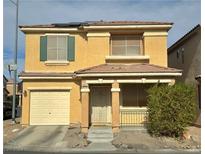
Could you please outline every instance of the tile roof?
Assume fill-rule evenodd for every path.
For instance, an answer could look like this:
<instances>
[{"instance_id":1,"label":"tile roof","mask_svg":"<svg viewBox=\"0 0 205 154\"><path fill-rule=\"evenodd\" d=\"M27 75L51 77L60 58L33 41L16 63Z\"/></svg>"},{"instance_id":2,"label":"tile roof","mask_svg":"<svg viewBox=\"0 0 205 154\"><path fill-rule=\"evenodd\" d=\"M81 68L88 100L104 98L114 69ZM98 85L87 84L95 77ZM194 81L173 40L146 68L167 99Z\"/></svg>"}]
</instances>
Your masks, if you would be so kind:
<instances>
[{"instance_id":1,"label":"tile roof","mask_svg":"<svg viewBox=\"0 0 205 154\"><path fill-rule=\"evenodd\" d=\"M47 24L31 25L21 25L18 27L23 28L59 28L72 27L89 26L102 26L119 25L170 25L174 24L170 22L165 22L149 21L105 21L102 20L98 21L93 21L77 22L60 23Z\"/></svg>"},{"instance_id":2,"label":"tile roof","mask_svg":"<svg viewBox=\"0 0 205 154\"><path fill-rule=\"evenodd\" d=\"M73 73L61 73L43 72L23 72L18 76L21 77L75 77L81 74L90 74L107 73L148 73L181 73L182 71L178 69L173 68L163 67L155 65L144 63L125 64L117 64L105 63L107 64L103 64L79 70Z\"/></svg>"},{"instance_id":3,"label":"tile roof","mask_svg":"<svg viewBox=\"0 0 205 154\"><path fill-rule=\"evenodd\" d=\"M173 68L159 66L151 64L144 63L128 64L116 64L106 63L108 64L103 64L96 66L83 69L80 70L75 72L77 74L81 74L98 73L178 73L182 72L181 70Z\"/></svg>"}]
</instances>

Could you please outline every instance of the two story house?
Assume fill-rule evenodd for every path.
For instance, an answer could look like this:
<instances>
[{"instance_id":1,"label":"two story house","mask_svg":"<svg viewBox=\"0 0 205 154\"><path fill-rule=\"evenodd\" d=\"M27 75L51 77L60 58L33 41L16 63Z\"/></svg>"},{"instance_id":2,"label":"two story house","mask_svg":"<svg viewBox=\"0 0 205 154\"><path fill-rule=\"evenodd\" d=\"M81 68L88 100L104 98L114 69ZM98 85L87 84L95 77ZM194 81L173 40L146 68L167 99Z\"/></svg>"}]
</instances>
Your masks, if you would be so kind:
<instances>
[{"instance_id":1,"label":"two story house","mask_svg":"<svg viewBox=\"0 0 205 154\"><path fill-rule=\"evenodd\" d=\"M172 27L172 23L162 22L119 21L92 21L88 22L74 22L61 24L61 23L46 25L24 25L20 26L21 31L25 34L25 70L19 75L23 82L22 125L69 125L75 123L80 123L82 132L87 133L90 126L102 126L106 125L112 127L113 132L118 132L121 126L126 125L143 125L146 121L146 104L147 88L157 83L167 84L171 85L175 83L175 78L181 75L181 71L176 69L167 67L167 42L168 30Z\"/></svg>"}]
</instances>

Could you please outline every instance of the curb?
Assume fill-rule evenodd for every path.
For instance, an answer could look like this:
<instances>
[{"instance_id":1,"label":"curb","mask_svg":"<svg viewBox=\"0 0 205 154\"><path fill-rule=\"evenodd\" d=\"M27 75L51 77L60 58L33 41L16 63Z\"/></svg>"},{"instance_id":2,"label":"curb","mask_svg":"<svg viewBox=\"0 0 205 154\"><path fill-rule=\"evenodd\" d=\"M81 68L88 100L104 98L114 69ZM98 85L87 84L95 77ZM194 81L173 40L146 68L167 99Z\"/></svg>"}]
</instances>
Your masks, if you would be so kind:
<instances>
[{"instance_id":1,"label":"curb","mask_svg":"<svg viewBox=\"0 0 205 154\"><path fill-rule=\"evenodd\" d=\"M201 152L201 149L161 149L147 150L142 150L138 149L140 150L136 150L136 152L145 153L161 153L159 152L163 153L162 152L170 153L173 152L171 153L175 152L173 153L178 152L188 152L186 153L195 152Z\"/></svg>"},{"instance_id":2,"label":"curb","mask_svg":"<svg viewBox=\"0 0 205 154\"><path fill-rule=\"evenodd\" d=\"M4 145L3 150L4 151L30 151L35 152L33 151L40 152L52 152L61 153L65 152L69 153L76 152L76 153L81 152L105 152L122 153L156 153L161 153L168 152L166 153L177 152L185 152L189 153L194 152L201 152L201 149L165 149L147 150L142 149L132 150L125 150L121 151L118 149L114 151L110 151L103 149L86 149L86 147L84 148L53 148L45 146L44 147L34 146L25 146L15 145L9 144L11 145Z\"/></svg>"}]
</instances>

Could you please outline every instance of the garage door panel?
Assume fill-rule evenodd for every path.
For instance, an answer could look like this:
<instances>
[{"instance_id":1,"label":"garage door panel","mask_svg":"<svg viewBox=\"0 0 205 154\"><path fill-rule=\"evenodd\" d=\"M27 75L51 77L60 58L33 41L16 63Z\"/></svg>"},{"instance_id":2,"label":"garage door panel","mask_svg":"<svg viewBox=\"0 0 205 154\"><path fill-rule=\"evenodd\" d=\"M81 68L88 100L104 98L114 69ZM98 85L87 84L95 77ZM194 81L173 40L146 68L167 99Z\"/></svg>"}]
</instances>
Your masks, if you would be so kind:
<instances>
[{"instance_id":1,"label":"garage door panel","mask_svg":"<svg viewBox=\"0 0 205 154\"><path fill-rule=\"evenodd\" d=\"M68 125L69 123L70 115L69 117L70 105L70 92L68 91L33 91L29 94L31 94L30 100L31 105L30 110L30 124L33 125Z\"/></svg>"}]
</instances>

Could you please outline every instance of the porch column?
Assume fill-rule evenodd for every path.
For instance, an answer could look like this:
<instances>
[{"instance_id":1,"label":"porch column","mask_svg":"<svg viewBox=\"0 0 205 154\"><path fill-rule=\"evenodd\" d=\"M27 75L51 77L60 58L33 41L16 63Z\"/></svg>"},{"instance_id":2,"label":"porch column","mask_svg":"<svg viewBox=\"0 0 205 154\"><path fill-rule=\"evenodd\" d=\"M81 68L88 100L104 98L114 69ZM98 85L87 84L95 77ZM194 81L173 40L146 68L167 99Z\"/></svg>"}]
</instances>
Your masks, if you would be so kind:
<instances>
[{"instance_id":1,"label":"porch column","mask_svg":"<svg viewBox=\"0 0 205 154\"><path fill-rule=\"evenodd\" d=\"M112 90L111 88L112 96L112 129L114 133L117 132L119 132L120 122L120 94L119 96L120 91L119 84L116 80L112 85Z\"/></svg>"},{"instance_id":2,"label":"porch column","mask_svg":"<svg viewBox=\"0 0 205 154\"><path fill-rule=\"evenodd\" d=\"M81 94L81 98L82 108L81 113L82 117L81 122L81 131L84 133L88 133L89 121L89 93L90 91L88 85L84 83L82 83Z\"/></svg>"}]
</instances>

